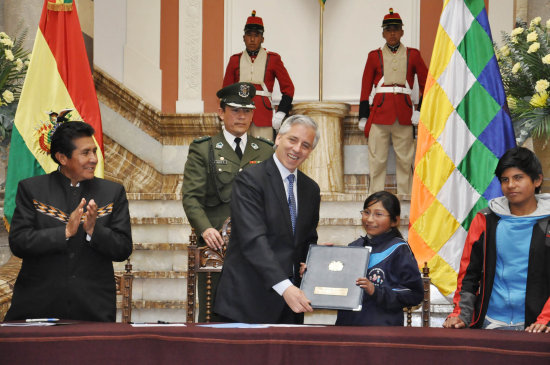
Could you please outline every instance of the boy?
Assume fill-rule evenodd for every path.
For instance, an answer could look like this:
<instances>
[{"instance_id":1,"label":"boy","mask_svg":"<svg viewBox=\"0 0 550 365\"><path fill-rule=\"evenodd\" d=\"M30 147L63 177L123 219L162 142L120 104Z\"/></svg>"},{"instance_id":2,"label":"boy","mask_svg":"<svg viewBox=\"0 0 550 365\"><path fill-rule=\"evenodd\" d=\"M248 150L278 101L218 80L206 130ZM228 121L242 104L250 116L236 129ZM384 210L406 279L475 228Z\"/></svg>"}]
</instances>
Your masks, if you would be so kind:
<instances>
[{"instance_id":1,"label":"boy","mask_svg":"<svg viewBox=\"0 0 550 365\"><path fill-rule=\"evenodd\" d=\"M533 152L521 147L516 147L507 151L501 158L494 173L499 179L504 196L489 201L489 207L478 212L470 226L463 252L454 300L455 308L442 325L446 328L463 328L467 326L474 328L524 330L531 332L550 332L550 237L550 194L539 194L543 178L541 164Z\"/></svg>"}]
</instances>

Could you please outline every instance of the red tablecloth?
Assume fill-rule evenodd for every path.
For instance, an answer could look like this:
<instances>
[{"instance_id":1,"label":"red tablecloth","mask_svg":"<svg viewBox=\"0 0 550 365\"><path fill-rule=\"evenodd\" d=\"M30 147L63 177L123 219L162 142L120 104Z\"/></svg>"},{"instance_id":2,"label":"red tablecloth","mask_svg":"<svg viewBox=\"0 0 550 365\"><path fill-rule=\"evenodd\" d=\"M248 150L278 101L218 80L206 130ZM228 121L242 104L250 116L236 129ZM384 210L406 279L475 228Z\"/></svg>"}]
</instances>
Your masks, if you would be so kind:
<instances>
[{"instance_id":1,"label":"red tablecloth","mask_svg":"<svg viewBox=\"0 0 550 365\"><path fill-rule=\"evenodd\" d=\"M184 327L159 327L135 328L128 324L112 323L79 323L47 327L0 327L0 364L160 364L301 364L422 364L458 364L462 365L479 364L550 364L550 334L536 334L517 331L477 330L451 330L434 328L378 327L306 327L251 329L230 329L208 328L191 325Z\"/></svg>"}]
</instances>

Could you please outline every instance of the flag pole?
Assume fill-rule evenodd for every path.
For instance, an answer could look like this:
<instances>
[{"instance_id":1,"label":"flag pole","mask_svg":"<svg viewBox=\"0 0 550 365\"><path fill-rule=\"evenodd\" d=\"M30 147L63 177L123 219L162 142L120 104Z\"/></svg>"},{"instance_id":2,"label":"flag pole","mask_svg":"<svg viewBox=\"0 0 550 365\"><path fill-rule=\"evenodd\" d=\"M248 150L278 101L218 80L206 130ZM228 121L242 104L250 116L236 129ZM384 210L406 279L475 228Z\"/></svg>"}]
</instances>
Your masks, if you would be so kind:
<instances>
[{"instance_id":1,"label":"flag pole","mask_svg":"<svg viewBox=\"0 0 550 365\"><path fill-rule=\"evenodd\" d=\"M319 35L320 33L319 42L319 101L323 101L323 18L324 6L320 4L320 30Z\"/></svg>"}]
</instances>

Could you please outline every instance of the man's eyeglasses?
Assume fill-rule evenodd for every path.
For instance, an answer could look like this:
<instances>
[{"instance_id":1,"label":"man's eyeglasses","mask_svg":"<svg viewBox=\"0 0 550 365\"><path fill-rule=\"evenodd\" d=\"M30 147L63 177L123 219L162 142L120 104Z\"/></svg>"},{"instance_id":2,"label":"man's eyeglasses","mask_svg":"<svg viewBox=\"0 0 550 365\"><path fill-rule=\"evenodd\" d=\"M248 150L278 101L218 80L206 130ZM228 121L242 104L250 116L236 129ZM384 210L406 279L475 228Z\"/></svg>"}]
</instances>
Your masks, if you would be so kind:
<instances>
[{"instance_id":1,"label":"man's eyeglasses","mask_svg":"<svg viewBox=\"0 0 550 365\"><path fill-rule=\"evenodd\" d=\"M381 219L384 217L390 216L389 214L385 214L381 212L371 212L368 210L360 210L361 215L366 218L373 216L373 218L377 219Z\"/></svg>"}]
</instances>

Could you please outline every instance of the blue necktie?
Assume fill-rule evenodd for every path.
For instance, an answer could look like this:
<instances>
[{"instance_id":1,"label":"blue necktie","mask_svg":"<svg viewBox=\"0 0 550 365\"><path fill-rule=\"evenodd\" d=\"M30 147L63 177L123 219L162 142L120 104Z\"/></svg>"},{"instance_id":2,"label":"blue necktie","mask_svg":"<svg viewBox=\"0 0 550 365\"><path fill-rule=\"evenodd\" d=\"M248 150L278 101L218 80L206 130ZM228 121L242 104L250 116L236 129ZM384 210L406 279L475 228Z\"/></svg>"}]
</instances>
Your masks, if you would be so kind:
<instances>
[{"instance_id":1,"label":"blue necktie","mask_svg":"<svg viewBox=\"0 0 550 365\"><path fill-rule=\"evenodd\" d=\"M295 176L291 173L287 178L289 182L288 191L288 203L293 233L295 233L296 215L297 215L296 208L296 203L293 188Z\"/></svg>"}]
</instances>

